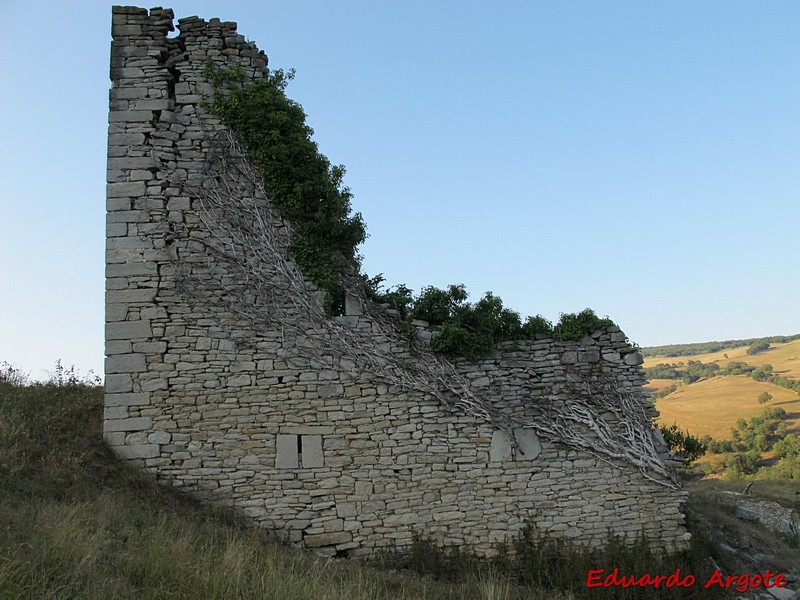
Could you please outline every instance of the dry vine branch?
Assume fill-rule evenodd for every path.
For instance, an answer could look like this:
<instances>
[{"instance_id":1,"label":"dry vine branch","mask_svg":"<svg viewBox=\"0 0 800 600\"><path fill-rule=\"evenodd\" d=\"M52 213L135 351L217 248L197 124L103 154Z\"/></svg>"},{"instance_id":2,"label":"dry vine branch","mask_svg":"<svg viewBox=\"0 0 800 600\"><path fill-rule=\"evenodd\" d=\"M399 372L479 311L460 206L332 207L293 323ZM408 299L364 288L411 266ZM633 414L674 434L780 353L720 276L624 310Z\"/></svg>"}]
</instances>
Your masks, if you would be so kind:
<instances>
[{"instance_id":1,"label":"dry vine branch","mask_svg":"<svg viewBox=\"0 0 800 600\"><path fill-rule=\"evenodd\" d=\"M469 382L452 363L421 347L415 357L397 347L399 322L382 307L366 299L362 281L354 275L342 276L341 282L347 293L358 299L372 327L369 336L341 319L326 315L321 301L289 255L291 226L281 218L269 200L261 179L228 129L209 136L203 182L190 188L185 182L174 182L198 200L203 236L185 232L184 242L199 245L211 261L224 262L234 277L219 278L211 285L180 258L180 251L169 252L183 292L221 307L245 319L260 333L280 331L281 338L302 347L308 358L332 367L344 357L396 389L432 395L444 405L454 407L508 432L514 441L513 427L528 427L546 439L579 448L608 463L621 459L637 467L646 478L669 487L676 486L673 472L664 463L654 443L650 423L640 399L619 392L615 381L607 380L591 383L582 377L561 393L550 397L561 405L540 419L511 418L474 393ZM610 411L615 417L615 429L602 416ZM210 291L219 285L226 292L221 296Z\"/></svg>"}]
</instances>

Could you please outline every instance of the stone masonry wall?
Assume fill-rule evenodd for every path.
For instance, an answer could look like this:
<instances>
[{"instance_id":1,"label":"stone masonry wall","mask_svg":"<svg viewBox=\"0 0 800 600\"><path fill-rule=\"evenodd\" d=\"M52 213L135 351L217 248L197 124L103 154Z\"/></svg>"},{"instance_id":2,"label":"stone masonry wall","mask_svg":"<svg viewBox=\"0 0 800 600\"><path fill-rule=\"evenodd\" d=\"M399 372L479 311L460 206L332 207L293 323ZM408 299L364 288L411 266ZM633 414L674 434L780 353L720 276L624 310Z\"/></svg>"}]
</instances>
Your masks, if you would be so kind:
<instances>
[{"instance_id":1,"label":"stone masonry wall","mask_svg":"<svg viewBox=\"0 0 800 600\"><path fill-rule=\"evenodd\" d=\"M612 381L616 391L643 402L641 359L616 327L575 343L543 339L505 346L481 364L457 363L450 374L490 407L491 420L419 385L399 386L397 372L419 373L424 360L359 297L348 297L347 315L323 322L318 291L300 276L285 252L289 229L271 210L262 189L224 161L244 162L218 141L225 128L201 106L211 89L202 72L208 60L224 68L243 67L246 82L266 76L267 57L236 32L236 24L192 17L178 21L180 36L168 39L173 17L172 10L114 7L108 148L105 437L118 456L140 465L159 479L192 494L232 507L283 539L331 555L367 555L378 549L409 544L415 530L448 545L468 545L483 555L517 534L529 519L543 535L602 546L609 532L632 539L643 534L656 546L680 548L688 541L682 508L686 496L667 478L543 435L534 425L553 419L582 387ZM223 185L250 199L273 245L266 253L248 243L255 231L251 220L238 219L207 199ZM597 416L613 428L616 416L611 412ZM359 354L340 351L345 347L367 348ZM419 345L429 337L420 323ZM362 357L391 356L390 363Z\"/></svg>"}]
</instances>

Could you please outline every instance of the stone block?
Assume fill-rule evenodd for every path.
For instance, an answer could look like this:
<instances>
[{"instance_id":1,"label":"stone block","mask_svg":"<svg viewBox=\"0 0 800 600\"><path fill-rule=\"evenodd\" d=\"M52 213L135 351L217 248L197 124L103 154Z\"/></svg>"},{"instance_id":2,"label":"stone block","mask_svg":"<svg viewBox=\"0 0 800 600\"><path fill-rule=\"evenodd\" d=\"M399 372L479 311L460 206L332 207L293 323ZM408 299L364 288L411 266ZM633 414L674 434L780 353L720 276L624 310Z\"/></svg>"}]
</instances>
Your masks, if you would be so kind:
<instances>
[{"instance_id":1,"label":"stone block","mask_svg":"<svg viewBox=\"0 0 800 600\"><path fill-rule=\"evenodd\" d=\"M336 505L337 515L341 518L350 517L354 517L358 515L358 511L356 503L352 502L340 502Z\"/></svg>"},{"instance_id":2,"label":"stone block","mask_svg":"<svg viewBox=\"0 0 800 600\"><path fill-rule=\"evenodd\" d=\"M140 373L146 371L145 354L117 354L119 355L108 356L105 361L105 370L106 374L117 373Z\"/></svg>"},{"instance_id":3,"label":"stone block","mask_svg":"<svg viewBox=\"0 0 800 600\"><path fill-rule=\"evenodd\" d=\"M112 263L108 262L106 265L106 276L110 278L117 277L144 276L142 275L152 276L156 276L157 272L156 264L151 262L137 261L124 263Z\"/></svg>"},{"instance_id":4,"label":"stone block","mask_svg":"<svg viewBox=\"0 0 800 600\"><path fill-rule=\"evenodd\" d=\"M160 455L160 450L158 445L154 444L143 444L139 445L130 445L114 446L113 449L115 454L122 459L134 459L153 458Z\"/></svg>"},{"instance_id":5,"label":"stone block","mask_svg":"<svg viewBox=\"0 0 800 600\"><path fill-rule=\"evenodd\" d=\"M171 440L171 433L164 431L157 431L148 435L147 439L149 443L154 444L168 444Z\"/></svg>"},{"instance_id":6,"label":"stone block","mask_svg":"<svg viewBox=\"0 0 800 600\"><path fill-rule=\"evenodd\" d=\"M625 355L624 360L624 364L631 366L637 366L643 364L644 360L641 354L636 352L630 353Z\"/></svg>"},{"instance_id":7,"label":"stone block","mask_svg":"<svg viewBox=\"0 0 800 600\"><path fill-rule=\"evenodd\" d=\"M592 349L593 350L589 350L578 352L578 361L582 363L592 363L599 362L600 358L600 351Z\"/></svg>"},{"instance_id":8,"label":"stone block","mask_svg":"<svg viewBox=\"0 0 800 600\"><path fill-rule=\"evenodd\" d=\"M387 527L394 527L402 525L411 525L419 523L419 515L415 512L405 512L403 513L388 515L384 520L384 525Z\"/></svg>"},{"instance_id":9,"label":"stone block","mask_svg":"<svg viewBox=\"0 0 800 600\"><path fill-rule=\"evenodd\" d=\"M302 455L301 459L303 468L316 468L324 466L324 459L322 447L322 436L318 435L302 435L301 440Z\"/></svg>"},{"instance_id":10,"label":"stone block","mask_svg":"<svg viewBox=\"0 0 800 600\"><path fill-rule=\"evenodd\" d=\"M131 353L132 349L131 342L124 340L114 340L110 341L106 341L105 350L106 355L125 354Z\"/></svg>"},{"instance_id":11,"label":"stone block","mask_svg":"<svg viewBox=\"0 0 800 600\"><path fill-rule=\"evenodd\" d=\"M351 294L347 294L345 298L345 315L350 316L359 316L363 314L363 311L360 300Z\"/></svg>"},{"instance_id":12,"label":"stone block","mask_svg":"<svg viewBox=\"0 0 800 600\"><path fill-rule=\"evenodd\" d=\"M124 393L133 391L133 385L131 375L127 374L116 374L112 375L107 375L105 379L105 390L107 394Z\"/></svg>"},{"instance_id":13,"label":"stone block","mask_svg":"<svg viewBox=\"0 0 800 600\"><path fill-rule=\"evenodd\" d=\"M154 116L152 111L144 110L132 110L127 111L113 111L109 113L109 123L123 122L136 123L134 122L143 123L150 122ZM118 71L127 71L128 69L122 68Z\"/></svg>"},{"instance_id":14,"label":"stone block","mask_svg":"<svg viewBox=\"0 0 800 600\"><path fill-rule=\"evenodd\" d=\"M352 541L352 535L350 532L340 531L342 532L320 533L321 534L305 535L303 538L305 545L310 548L318 548L326 546L333 546L340 544L348 543Z\"/></svg>"},{"instance_id":15,"label":"stone block","mask_svg":"<svg viewBox=\"0 0 800 600\"><path fill-rule=\"evenodd\" d=\"M128 198L144 196L146 191L146 187L144 182L123 182L121 183L108 183L106 187L106 195L107 199L116 198Z\"/></svg>"},{"instance_id":16,"label":"stone block","mask_svg":"<svg viewBox=\"0 0 800 600\"><path fill-rule=\"evenodd\" d=\"M147 223L149 220L149 215L147 211L141 210L120 211L109 212L106 216L107 224L112 223ZM117 185L144 185L144 182L137 182L133 184L114 184Z\"/></svg>"},{"instance_id":17,"label":"stone block","mask_svg":"<svg viewBox=\"0 0 800 600\"><path fill-rule=\"evenodd\" d=\"M145 406L150 404L150 399L149 394L143 393L105 393L105 407L122 406Z\"/></svg>"},{"instance_id":18,"label":"stone block","mask_svg":"<svg viewBox=\"0 0 800 600\"><path fill-rule=\"evenodd\" d=\"M149 429L152 425L152 418L148 417L137 417L135 418L106 420L104 426L104 431L108 432L123 431L139 431Z\"/></svg>"},{"instance_id":19,"label":"stone block","mask_svg":"<svg viewBox=\"0 0 800 600\"><path fill-rule=\"evenodd\" d=\"M106 234L107 238L126 236L127 234L127 223L107 223L106 228Z\"/></svg>"},{"instance_id":20,"label":"stone block","mask_svg":"<svg viewBox=\"0 0 800 600\"><path fill-rule=\"evenodd\" d=\"M118 446L124 444L125 436L125 432L104 432L103 437L104 441L110 446Z\"/></svg>"},{"instance_id":21,"label":"stone block","mask_svg":"<svg viewBox=\"0 0 800 600\"><path fill-rule=\"evenodd\" d=\"M541 444L537 435L532 429L521 428L514 430L514 436L517 442L516 456L516 460L532 460L537 458L541 453L542 449Z\"/></svg>"},{"instance_id":22,"label":"stone block","mask_svg":"<svg viewBox=\"0 0 800 600\"><path fill-rule=\"evenodd\" d=\"M151 302L154 298L157 291L153 288L139 288L137 289L123 289L111 290L106 292L106 302L111 303L144 303Z\"/></svg>"},{"instance_id":23,"label":"stone block","mask_svg":"<svg viewBox=\"0 0 800 600\"><path fill-rule=\"evenodd\" d=\"M129 197L120 197L118 198L107 198L106 207L106 211L130 210L132 201Z\"/></svg>"},{"instance_id":24,"label":"stone block","mask_svg":"<svg viewBox=\"0 0 800 600\"><path fill-rule=\"evenodd\" d=\"M227 377L227 386L232 387L238 387L247 386L251 384L251 376L246 374L240 374Z\"/></svg>"},{"instance_id":25,"label":"stone block","mask_svg":"<svg viewBox=\"0 0 800 600\"><path fill-rule=\"evenodd\" d=\"M278 435L276 443L276 468L283 469L295 469L299 467L298 438L296 435Z\"/></svg>"},{"instance_id":26,"label":"stone block","mask_svg":"<svg viewBox=\"0 0 800 600\"><path fill-rule=\"evenodd\" d=\"M147 377L142 377L140 381L141 390L144 392L149 392L168 389L168 382L163 376L149 376Z\"/></svg>"},{"instance_id":27,"label":"stone block","mask_svg":"<svg viewBox=\"0 0 800 600\"><path fill-rule=\"evenodd\" d=\"M151 338L153 335L152 328L149 320L142 320L138 321L127 321L106 323L105 334L106 332L106 340L127 340L139 338Z\"/></svg>"},{"instance_id":28,"label":"stone block","mask_svg":"<svg viewBox=\"0 0 800 600\"><path fill-rule=\"evenodd\" d=\"M129 410L127 406L106 406L104 409L104 420L115 419L125 419L129 418Z\"/></svg>"},{"instance_id":29,"label":"stone block","mask_svg":"<svg viewBox=\"0 0 800 600\"><path fill-rule=\"evenodd\" d=\"M490 448L490 462L506 462L512 460L512 450L511 439L508 433L502 430L497 430L493 432L491 445Z\"/></svg>"},{"instance_id":30,"label":"stone block","mask_svg":"<svg viewBox=\"0 0 800 600\"><path fill-rule=\"evenodd\" d=\"M330 426L316 425L285 425L287 426L282 426L280 430L282 434L307 435L315 435L319 436L324 435L330 435L334 433L334 427Z\"/></svg>"},{"instance_id":31,"label":"stone block","mask_svg":"<svg viewBox=\"0 0 800 600\"><path fill-rule=\"evenodd\" d=\"M141 99L134 102L134 110L137 111L171 110L174 108L174 101L168 98L160 99L155 99L149 98L147 99Z\"/></svg>"},{"instance_id":32,"label":"stone block","mask_svg":"<svg viewBox=\"0 0 800 600\"><path fill-rule=\"evenodd\" d=\"M134 170L129 173L129 178L131 182L149 181L153 179L154 175L152 171L146 170Z\"/></svg>"},{"instance_id":33,"label":"stone block","mask_svg":"<svg viewBox=\"0 0 800 600\"><path fill-rule=\"evenodd\" d=\"M149 169L158 165L152 157L148 156L127 156L123 157L108 158L107 167L110 169L118 169L127 171L137 169Z\"/></svg>"}]
</instances>

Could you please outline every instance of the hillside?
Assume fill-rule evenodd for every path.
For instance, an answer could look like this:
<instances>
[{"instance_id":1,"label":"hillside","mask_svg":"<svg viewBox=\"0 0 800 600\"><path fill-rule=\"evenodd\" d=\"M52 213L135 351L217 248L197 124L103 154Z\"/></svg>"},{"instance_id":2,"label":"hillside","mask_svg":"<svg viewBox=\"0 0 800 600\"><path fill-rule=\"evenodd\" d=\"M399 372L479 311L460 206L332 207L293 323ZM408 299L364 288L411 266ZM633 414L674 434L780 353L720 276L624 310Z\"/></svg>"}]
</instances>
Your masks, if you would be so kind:
<instances>
[{"instance_id":1,"label":"hillside","mask_svg":"<svg viewBox=\"0 0 800 600\"><path fill-rule=\"evenodd\" d=\"M753 381L750 377L740 375L717 377L703 380L690 385L682 385L679 389L656 402L657 407L661 414L660 421L664 423L676 423L683 428L700 437L709 435L717 439L726 439L731 437L731 429L740 418L750 419L764 411L764 407L756 402L759 395L765 391L773 395L773 399L768 403L769 407L782 407L789 415L789 429L795 432L800 431L800 396L794 392L771 384Z\"/></svg>"},{"instance_id":2,"label":"hillside","mask_svg":"<svg viewBox=\"0 0 800 600\"><path fill-rule=\"evenodd\" d=\"M679 568L705 582L718 564L725 574L760 573L765 567L784 574L800 572L799 558L786 539L720 509L712 492L701 485L690 498L692 546L686 553L656 559L646 547L625 548L612 540L607 551L576 551L565 546L551 547L529 538L518 539L509 548L515 552L490 563L477 561L464 552L445 552L430 545L422 536L407 553L386 554L376 565L322 559L287 548L244 526L228 511L198 505L117 462L101 439L103 389L77 381L69 373L47 384L28 385L9 376L0 363L0 599L58 598L104 599L302 599L349 600L423 598L495 600L651 597L651 589L585 589L588 569L619 570L625 573L673 573ZM723 589L693 588L692 598L726 598ZM659 590L659 598L686 598L685 589ZM749 540L747 552L725 550L744 536Z\"/></svg>"},{"instance_id":3,"label":"hillside","mask_svg":"<svg viewBox=\"0 0 800 600\"><path fill-rule=\"evenodd\" d=\"M334 563L288 549L240 525L226 511L203 507L159 486L115 460L101 439L103 389L67 379L44 385L9 385L9 371L0 364L0 599L28 600L49 598L93 600L238 599L305 600L309 598L348 600L439 598L463 599L489 597L512 599L524 597L507 583L477 572L469 582L442 583L395 572L380 571L345 562ZM554 596L525 589L525 598L548 598Z\"/></svg>"},{"instance_id":4,"label":"hillside","mask_svg":"<svg viewBox=\"0 0 800 600\"><path fill-rule=\"evenodd\" d=\"M653 378L645 387L652 394L662 393L675 386L675 391L655 401L661 415L660 422L670 424L674 422L698 436L709 435L719 439L730 438L730 430L739 418L749 419L762 413L765 407L781 407L788 413L787 425L790 431L800 431L800 394L767 381L759 382L747 375L706 377L689 384L679 379ZM747 350L754 340L747 340L739 345L714 352L681 356L650 355L646 357L643 366L646 370L664 364L686 367L691 361L717 365L723 370L734 362L744 363L756 368L772 365L772 374L800 381L800 338L784 343L772 343L769 349L755 354L748 354ZM774 397L765 405L758 404L758 396L765 391Z\"/></svg>"},{"instance_id":5,"label":"hillside","mask_svg":"<svg viewBox=\"0 0 800 600\"><path fill-rule=\"evenodd\" d=\"M800 380L800 338L786 343L772 343L769 350L750 355L746 354L750 343L743 342L737 346L713 352L676 356L672 356L661 353L657 354L645 354L645 360L643 366L647 368L663 363L686 363L691 360L706 363L716 363L723 367L734 361L741 361L754 366L772 365L775 373L780 373Z\"/></svg>"},{"instance_id":6,"label":"hillside","mask_svg":"<svg viewBox=\"0 0 800 600\"><path fill-rule=\"evenodd\" d=\"M659 423L662 427L674 425L705 441L707 452L694 463L708 477L747 477L761 479L800 480L800 340L794 335L778 338L765 338L735 342L714 342L647 349L644 365L649 380L646 388L660 413Z\"/></svg>"}]
</instances>

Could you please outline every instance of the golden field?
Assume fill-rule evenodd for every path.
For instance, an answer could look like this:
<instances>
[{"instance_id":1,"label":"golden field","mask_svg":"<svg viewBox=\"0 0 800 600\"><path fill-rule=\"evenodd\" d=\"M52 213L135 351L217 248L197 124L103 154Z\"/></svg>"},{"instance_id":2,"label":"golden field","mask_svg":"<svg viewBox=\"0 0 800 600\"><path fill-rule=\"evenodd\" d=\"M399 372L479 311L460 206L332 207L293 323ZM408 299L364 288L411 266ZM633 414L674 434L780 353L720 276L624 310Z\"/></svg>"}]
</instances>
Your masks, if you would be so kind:
<instances>
[{"instance_id":1,"label":"golden field","mask_svg":"<svg viewBox=\"0 0 800 600\"><path fill-rule=\"evenodd\" d=\"M661 414L659 422L663 424L677 423L681 428L699 437L710 435L717 439L728 439L732 436L730 431L739 418L750 419L761 414L766 407L782 407L789 415L788 422L791 430L800 431L800 395L792 391L767 382L757 382L747 375L710 377L686 386L681 380L653 379L646 384L645 391L651 394L656 394L676 384L679 389L656 401L656 406ZM732 361L743 362L757 367L770 363L773 367L773 374L800 380L800 339L785 343L775 343L767 350L754 355L747 355L748 344L718 352L676 357L660 356L646 357L643 367L647 368L662 364L686 365L690 361L698 361L706 364L716 363L723 369ZM765 405L758 404L757 397L766 390L774 397Z\"/></svg>"},{"instance_id":2,"label":"golden field","mask_svg":"<svg viewBox=\"0 0 800 600\"><path fill-rule=\"evenodd\" d=\"M757 382L746 375L708 378L689 385L681 385L678 390L656 402L656 408L662 413L659 422L663 424L677 423L680 427L699 437L710 435L717 439L728 439L732 436L730 430L740 418L750 419L761 414L765 408L783 408L789 415L788 423L791 429L800 429L800 396L793 391L765 382ZM759 404L757 400L759 395L766 391L774 397L766 405Z\"/></svg>"}]
</instances>

